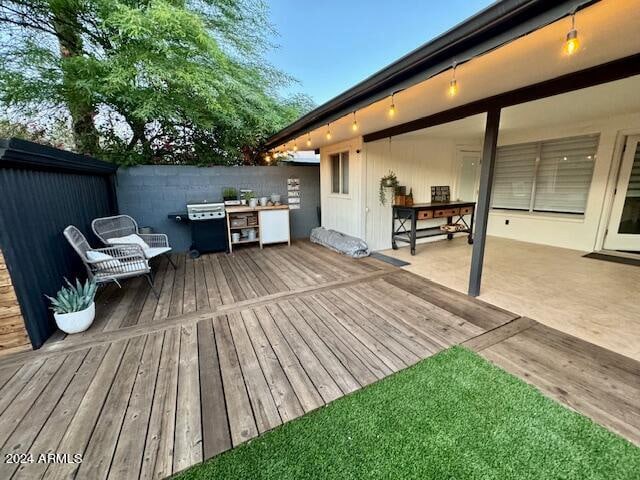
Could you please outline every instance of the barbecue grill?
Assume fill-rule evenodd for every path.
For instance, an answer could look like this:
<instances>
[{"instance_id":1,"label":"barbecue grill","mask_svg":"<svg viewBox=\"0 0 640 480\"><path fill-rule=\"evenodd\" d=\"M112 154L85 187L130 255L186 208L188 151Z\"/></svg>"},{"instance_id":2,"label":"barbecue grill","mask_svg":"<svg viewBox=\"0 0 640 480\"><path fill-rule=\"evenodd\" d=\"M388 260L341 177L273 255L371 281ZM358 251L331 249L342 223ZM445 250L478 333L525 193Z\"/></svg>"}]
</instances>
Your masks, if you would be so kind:
<instances>
[{"instance_id":1,"label":"barbecue grill","mask_svg":"<svg viewBox=\"0 0 640 480\"><path fill-rule=\"evenodd\" d=\"M187 213L176 213L168 215L173 219L180 222L184 221L190 223L191 228L192 242L189 253L191 258L197 258L202 253L227 251L228 247L228 240L226 224L226 215L224 203L220 202L210 202L206 201L191 202L187 204Z\"/></svg>"}]
</instances>

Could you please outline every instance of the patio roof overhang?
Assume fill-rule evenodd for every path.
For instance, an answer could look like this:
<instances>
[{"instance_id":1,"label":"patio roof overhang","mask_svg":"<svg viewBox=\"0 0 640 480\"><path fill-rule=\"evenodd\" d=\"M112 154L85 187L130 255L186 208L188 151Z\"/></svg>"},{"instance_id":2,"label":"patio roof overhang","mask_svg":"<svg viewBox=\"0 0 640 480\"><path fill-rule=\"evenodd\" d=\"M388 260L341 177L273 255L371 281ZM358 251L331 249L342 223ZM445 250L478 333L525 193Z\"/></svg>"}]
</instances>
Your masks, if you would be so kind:
<instances>
[{"instance_id":1,"label":"patio roof overhang","mask_svg":"<svg viewBox=\"0 0 640 480\"><path fill-rule=\"evenodd\" d=\"M636 26L640 21L640 13L634 0L565 1L557 2L510 0L497 3L311 112L270 138L266 148L291 148L294 141L302 148L310 136L313 149L362 135L367 142L486 111L492 104L486 100L500 100L494 105L507 106L572 90L571 83L577 89L639 73L640 38ZM577 27L584 47L576 54L568 58L561 49L572 21L566 17L577 10ZM454 61L458 65L456 76L461 89L453 99L446 93ZM398 114L391 120L386 114L393 92ZM355 110L360 129L355 133L350 129ZM331 122L332 139L325 139L326 124Z\"/></svg>"}]
</instances>

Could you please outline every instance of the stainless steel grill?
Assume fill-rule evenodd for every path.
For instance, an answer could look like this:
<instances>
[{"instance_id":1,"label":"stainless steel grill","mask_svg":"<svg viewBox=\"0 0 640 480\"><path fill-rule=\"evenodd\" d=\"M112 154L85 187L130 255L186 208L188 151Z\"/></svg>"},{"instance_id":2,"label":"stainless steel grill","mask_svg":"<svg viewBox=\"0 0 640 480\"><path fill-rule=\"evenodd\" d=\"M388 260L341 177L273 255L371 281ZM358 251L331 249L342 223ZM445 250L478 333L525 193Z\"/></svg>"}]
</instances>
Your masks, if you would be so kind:
<instances>
[{"instance_id":1,"label":"stainless steel grill","mask_svg":"<svg viewBox=\"0 0 640 480\"><path fill-rule=\"evenodd\" d=\"M187 204L187 213L190 221L198 221L216 219L220 219L225 217L225 210L224 203L209 203L205 202L191 203Z\"/></svg>"}]
</instances>

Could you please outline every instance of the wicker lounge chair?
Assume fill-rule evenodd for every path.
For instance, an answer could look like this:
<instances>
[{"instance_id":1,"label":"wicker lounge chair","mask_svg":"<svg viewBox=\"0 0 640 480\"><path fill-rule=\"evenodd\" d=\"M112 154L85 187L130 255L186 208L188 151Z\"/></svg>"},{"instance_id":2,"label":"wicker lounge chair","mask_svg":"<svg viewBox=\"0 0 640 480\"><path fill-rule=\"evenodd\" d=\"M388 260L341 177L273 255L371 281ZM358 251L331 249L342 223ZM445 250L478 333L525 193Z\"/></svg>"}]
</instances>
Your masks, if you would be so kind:
<instances>
[{"instance_id":1,"label":"wicker lounge chair","mask_svg":"<svg viewBox=\"0 0 640 480\"><path fill-rule=\"evenodd\" d=\"M144 275L153 291L157 294L153 288L153 281L151 275L151 269L142 249L139 245L124 244L95 249L91 247L82 232L71 224L63 232L65 237L73 248L78 254L86 267L88 276L98 283L114 282L120 287L119 280Z\"/></svg>"},{"instance_id":2,"label":"wicker lounge chair","mask_svg":"<svg viewBox=\"0 0 640 480\"><path fill-rule=\"evenodd\" d=\"M92 229L96 236L106 245L112 245L133 243L141 246L147 259L151 259L162 255L166 255L170 263L175 269L175 265L170 256L171 248L166 234L143 234L139 233L137 222L131 217L127 215L119 215L115 216L99 218L92 221Z\"/></svg>"}]
</instances>

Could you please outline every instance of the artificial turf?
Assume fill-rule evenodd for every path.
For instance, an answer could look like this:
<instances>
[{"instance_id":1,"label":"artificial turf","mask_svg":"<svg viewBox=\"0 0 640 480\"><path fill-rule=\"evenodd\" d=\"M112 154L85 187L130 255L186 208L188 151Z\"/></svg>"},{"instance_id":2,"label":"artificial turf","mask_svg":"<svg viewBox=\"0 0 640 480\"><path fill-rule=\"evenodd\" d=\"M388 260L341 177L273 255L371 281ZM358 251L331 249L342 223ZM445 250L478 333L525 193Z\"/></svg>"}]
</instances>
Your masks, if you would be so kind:
<instances>
[{"instance_id":1,"label":"artificial turf","mask_svg":"<svg viewBox=\"0 0 640 480\"><path fill-rule=\"evenodd\" d=\"M276 429L250 442L183 472L179 479L268 479L272 480L325 478L342 479L382 478L391 479L598 479L640 479L640 449L582 416L545 397L532 387L492 365L474 353L459 347L454 347L390 377Z\"/></svg>"}]
</instances>

